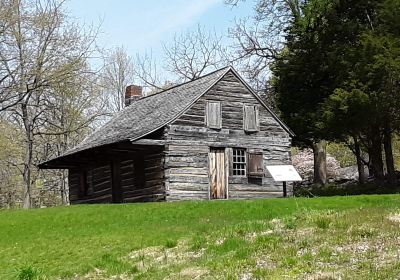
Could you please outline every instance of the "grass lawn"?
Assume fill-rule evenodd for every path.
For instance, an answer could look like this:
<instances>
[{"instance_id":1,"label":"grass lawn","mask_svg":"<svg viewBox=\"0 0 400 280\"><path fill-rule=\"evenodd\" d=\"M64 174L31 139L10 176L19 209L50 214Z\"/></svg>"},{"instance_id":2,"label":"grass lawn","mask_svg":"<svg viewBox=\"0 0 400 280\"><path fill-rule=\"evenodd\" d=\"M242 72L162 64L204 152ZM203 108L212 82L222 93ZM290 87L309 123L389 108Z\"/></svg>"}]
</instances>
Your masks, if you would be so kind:
<instances>
[{"instance_id":1,"label":"grass lawn","mask_svg":"<svg viewBox=\"0 0 400 280\"><path fill-rule=\"evenodd\" d=\"M296 198L238 201L218 201L75 206L28 210L0 210L0 279L209 279L398 279L400 275L400 195L371 195L365 196L313 198Z\"/></svg>"}]
</instances>

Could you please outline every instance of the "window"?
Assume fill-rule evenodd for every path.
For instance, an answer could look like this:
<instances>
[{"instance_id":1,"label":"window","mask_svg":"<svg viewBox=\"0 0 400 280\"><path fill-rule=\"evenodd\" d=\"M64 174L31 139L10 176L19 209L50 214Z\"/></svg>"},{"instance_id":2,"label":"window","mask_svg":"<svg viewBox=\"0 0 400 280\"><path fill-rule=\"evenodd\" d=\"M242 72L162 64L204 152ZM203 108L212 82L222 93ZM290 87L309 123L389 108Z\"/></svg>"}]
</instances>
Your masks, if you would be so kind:
<instances>
[{"instance_id":1,"label":"window","mask_svg":"<svg viewBox=\"0 0 400 280\"><path fill-rule=\"evenodd\" d=\"M258 106L254 105L244 105L244 120L243 118L244 130L247 132L255 132L259 131L259 115Z\"/></svg>"},{"instance_id":2,"label":"window","mask_svg":"<svg viewBox=\"0 0 400 280\"><path fill-rule=\"evenodd\" d=\"M263 170L264 172L263 163L263 157L262 152L249 152L248 155L248 176L251 177L263 177Z\"/></svg>"},{"instance_id":3,"label":"window","mask_svg":"<svg viewBox=\"0 0 400 280\"><path fill-rule=\"evenodd\" d=\"M232 164L233 162L232 171L233 176L246 176L246 154L244 149L233 149L233 157Z\"/></svg>"},{"instance_id":4,"label":"window","mask_svg":"<svg viewBox=\"0 0 400 280\"><path fill-rule=\"evenodd\" d=\"M206 108L206 123L207 127L215 129L221 129L222 127L222 113L221 106L220 102L208 102Z\"/></svg>"}]
</instances>

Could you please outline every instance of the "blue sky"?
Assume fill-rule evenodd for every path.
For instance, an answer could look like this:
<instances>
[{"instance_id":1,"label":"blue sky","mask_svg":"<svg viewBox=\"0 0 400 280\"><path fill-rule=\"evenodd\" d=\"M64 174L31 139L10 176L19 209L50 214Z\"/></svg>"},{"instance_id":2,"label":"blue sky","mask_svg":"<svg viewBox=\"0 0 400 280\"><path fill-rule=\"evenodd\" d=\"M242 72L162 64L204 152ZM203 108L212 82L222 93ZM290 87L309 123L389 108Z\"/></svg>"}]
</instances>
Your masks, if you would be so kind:
<instances>
[{"instance_id":1,"label":"blue sky","mask_svg":"<svg viewBox=\"0 0 400 280\"><path fill-rule=\"evenodd\" d=\"M161 59L162 51L162 42L167 43L172 40L175 33L185 32L196 27L198 23L208 29L215 29L217 33L226 34L229 27L233 25L234 19L248 16L252 14L252 8L254 4L254 0L248 0L237 7L232 8L224 4L222 0L141 0L68 0L66 7L71 16L86 24L92 24L97 25L102 21L101 28L102 32L98 38L98 44L103 47L110 48L123 45L127 51L129 55L133 56L137 53L143 53L152 50L153 54L157 59Z\"/></svg>"}]
</instances>

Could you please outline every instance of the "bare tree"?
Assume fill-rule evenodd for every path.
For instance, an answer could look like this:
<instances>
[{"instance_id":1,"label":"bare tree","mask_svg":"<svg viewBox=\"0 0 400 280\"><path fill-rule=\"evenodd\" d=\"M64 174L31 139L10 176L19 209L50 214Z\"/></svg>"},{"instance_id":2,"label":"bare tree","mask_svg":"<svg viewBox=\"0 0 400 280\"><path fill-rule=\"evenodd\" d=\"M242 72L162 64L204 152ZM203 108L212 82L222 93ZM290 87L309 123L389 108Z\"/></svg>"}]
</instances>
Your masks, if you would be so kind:
<instances>
[{"instance_id":1,"label":"bare tree","mask_svg":"<svg viewBox=\"0 0 400 280\"><path fill-rule=\"evenodd\" d=\"M135 75L143 84L146 87L150 89L147 91L153 93L167 88L178 82L193 80L206 73L226 65L227 61L226 49L222 45L222 36L217 35L215 31L211 32L206 32L199 24L194 31L190 31L174 36L172 44L163 44L164 56L164 63L163 68L172 75L173 82L169 81L160 75L160 70L156 61L153 57L152 52L136 56L134 69Z\"/></svg>"},{"instance_id":2,"label":"bare tree","mask_svg":"<svg viewBox=\"0 0 400 280\"><path fill-rule=\"evenodd\" d=\"M21 176L22 172L20 163L23 161L24 150L22 145L23 134L19 127L5 120L0 118L0 195L0 208L4 208L15 207L21 199L22 190L21 187Z\"/></svg>"},{"instance_id":3,"label":"bare tree","mask_svg":"<svg viewBox=\"0 0 400 280\"><path fill-rule=\"evenodd\" d=\"M36 157L35 162L41 162L50 158L60 156L67 150L78 144L92 129L93 124L106 114L106 104L101 102L101 88L96 82L97 76L90 73L85 73L68 82L60 84L55 88L56 92L48 97L45 111L42 117L42 123L38 128L36 132L37 138L37 145L39 148L36 152ZM46 190L57 190L61 195L61 200L63 204L68 204L67 174L65 170L49 170L40 174L45 180Z\"/></svg>"},{"instance_id":4,"label":"bare tree","mask_svg":"<svg viewBox=\"0 0 400 280\"><path fill-rule=\"evenodd\" d=\"M0 66L5 71L10 87L6 89L15 92L18 101L14 104L6 104L7 112L15 123L21 127L24 134L25 153L23 167L23 178L24 184L23 207L28 209L31 205L32 170L36 146L36 139L41 126L48 120L43 119L49 104L49 97L56 93L56 85L70 81L88 70L87 61L92 52L92 47L97 33L92 30L85 32L76 24L71 23L62 9L64 1L50 0L35 1L31 0L22 1L18 0L11 0L4 3L9 6L11 10L10 25L6 32L1 35L1 49Z\"/></svg>"},{"instance_id":5,"label":"bare tree","mask_svg":"<svg viewBox=\"0 0 400 280\"><path fill-rule=\"evenodd\" d=\"M226 61L224 56L225 51L221 44L222 36L216 34L216 32L206 32L199 24L195 31L183 33L179 35L175 35L171 45L164 44L163 46L166 62L165 69L174 75L175 75L182 81L186 81L195 79L207 72L219 68Z\"/></svg>"},{"instance_id":6,"label":"bare tree","mask_svg":"<svg viewBox=\"0 0 400 280\"><path fill-rule=\"evenodd\" d=\"M103 68L102 79L103 84L109 104L109 108L112 113L114 113L123 109L125 105L124 99L125 95L125 90L128 85L134 81L134 70L132 58L127 54L126 50L122 47L118 47L106 55L105 64Z\"/></svg>"},{"instance_id":7,"label":"bare tree","mask_svg":"<svg viewBox=\"0 0 400 280\"><path fill-rule=\"evenodd\" d=\"M21 96L16 89L18 85L16 80L14 80L11 74L16 74L18 68L15 61L19 58L14 54L9 52L9 48L8 46L9 40L13 33L13 27L16 19L14 13L19 1L7 0L0 0L0 57L1 61L0 66L0 112L17 104L20 100Z\"/></svg>"},{"instance_id":8,"label":"bare tree","mask_svg":"<svg viewBox=\"0 0 400 280\"><path fill-rule=\"evenodd\" d=\"M234 28L230 29L230 35L235 41L234 47L235 51L233 61L239 63L243 72L245 73L247 78L252 81L255 88L261 90L265 90L266 82L269 77L269 66L278 56L284 47L285 39L285 32L293 20L301 15L301 6L304 0L258 0L255 6L255 16L237 20ZM247 0L226 0L225 2L229 5L236 6Z\"/></svg>"},{"instance_id":9,"label":"bare tree","mask_svg":"<svg viewBox=\"0 0 400 280\"><path fill-rule=\"evenodd\" d=\"M134 66L134 74L144 87L148 89L148 91L155 93L156 92L163 90L163 79L160 72L159 67L156 61L153 57L152 51L142 54L144 55L137 54L135 59Z\"/></svg>"}]
</instances>

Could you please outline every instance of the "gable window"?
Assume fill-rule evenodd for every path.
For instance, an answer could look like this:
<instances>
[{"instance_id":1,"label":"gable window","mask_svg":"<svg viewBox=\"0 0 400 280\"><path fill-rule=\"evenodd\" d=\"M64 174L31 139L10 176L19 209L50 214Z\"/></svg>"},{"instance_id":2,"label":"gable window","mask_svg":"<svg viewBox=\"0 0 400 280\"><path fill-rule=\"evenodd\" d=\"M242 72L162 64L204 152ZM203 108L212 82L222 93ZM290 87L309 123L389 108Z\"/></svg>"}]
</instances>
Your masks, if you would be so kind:
<instances>
[{"instance_id":1,"label":"gable window","mask_svg":"<svg viewBox=\"0 0 400 280\"><path fill-rule=\"evenodd\" d=\"M259 115L258 106L254 105L244 105L244 116L243 114L244 120L243 118L244 130L247 132L255 132L259 131Z\"/></svg>"},{"instance_id":2,"label":"gable window","mask_svg":"<svg viewBox=\"0 0 400 280\"><path fill-rule=\"evenodd\" d=\"M245 177L246 175L246 153L245 149L240 149L234 148L232 152L233 152L232 165L232 174L235 176L240 176Z\"/></svg>"},{"instance_id":3,"label":"gable window","mask_svg":"<svg viewBox=\"0 0 400 280\"><path fill-rule=\"evenodd\" d=\"M264 170L263 165L263 157L262 152L249 152L248 155L248 176L251 177L263 177Z\"/></svg>"},{"instance_id":4,"label":"gable window","mask_svg":"<svg viewBox=\"0 0 400 280\"><path fill-rule=\"evenodd\" d=\"M219 102L208 102L206 108L206 123L207 127L215 129L221 129L222 127L222 116L221 103Z\"/></svg>"}]
</instances>

